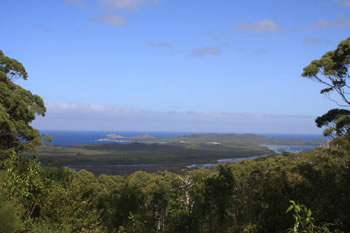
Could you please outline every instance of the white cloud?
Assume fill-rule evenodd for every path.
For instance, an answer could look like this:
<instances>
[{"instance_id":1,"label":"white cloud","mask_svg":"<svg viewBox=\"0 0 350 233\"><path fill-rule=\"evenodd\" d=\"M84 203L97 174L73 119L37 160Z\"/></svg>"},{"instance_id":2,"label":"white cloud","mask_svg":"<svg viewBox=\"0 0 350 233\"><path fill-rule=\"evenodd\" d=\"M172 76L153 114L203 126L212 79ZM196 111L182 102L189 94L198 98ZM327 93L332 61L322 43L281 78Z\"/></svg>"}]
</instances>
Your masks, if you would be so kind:
<instances>
[{"instance_id":1,"label":"white cloud","mask_svg":"<svg viewBox=\"0 0 350 233\"><path fill-rule=\"evenodd\" d=\"M304 44L312 45L323 44L332 44L332 42L328 40L324 40L318 37L305 37L304 40Z\"/></svg>"},{"instance_id":2,"label":"white cloud","mask_svg":"<svg viewBox=\"0 0 350 233\"><path fill-rule=\"evenodd\" d=\"M219 40L230 39L232 37L229 33L223 32L219 32L215 30L211 30L208 32L210 39L215 40Z\"/></svg>"},{"instance_id":3,"label":"white cloud","mask_svg":"<svg viewBox=\"0 0 350 233\"><path fill-rule=\"evenodd\" d=\"M237 24L232 26L232 29L236 31L253 31L257 32L272 31L279 31L280 29L280 28L279 24L274 21L270 19L264 19L262 20L256 21L255 23L251 23Z\"/></svg>"},{"instance_id":4,"label":"white cloud","mask_svg":"<svg viewBox=\"0 0 350 233\"><path fill-rule=\"evenodd\" d=\"M345 16L346 15L338 14L335 19L320 19L316 22L308 25L296 28L297 31L308 31L328 29L337 28L346 28L350 27L350 18Z\"/></svg>"},{"instance_id":5,"label":"white cloud","mask_svg":"<svg viewBox=\"0 0 350 233\"><path fill-rule=\"evenodd\" d=\"M128 20L125 18L119 15L112 14L108 14L101 17L97 17L92 20L99 23L101 23L108 24L114 26L122 26L128 24Z\"/></svg>"},{"instance_id":6,"label":"white cloud","mask_svg":"<svg viewBox=\"0 0 350 233\"><path fill-rule=\"evenodd\" d=\"M68 3L81 5L82 4L82 0L64 0L65 3Z\"/></svg>"},{"instance_id":7,"label":"white cloud","mask_svg":"<svg viewBox=\"0 0 350 233\"><path fill-rule=\"evenodd\" d=\"M311 26L313 30L314 29L330 28L339 27L350 27L350 18L343 15L337 15L335 19L331 20L321 19L316 22L318 23L316 23Z\"/></svg>"},{"instance_id":8,"label":"white cloud","mask_svg":"<svg viewBox=\"0 0 350 233\"><path fill-rule=\"evenodd\" d=\"M64 3L68 4L72 4L78 6L82 8L87 8L88 6L88 2L85 0L63 0L64 2Z\"/></svg>"},{"instance_id":9,"label":"white cloud","mask_svg":"<svg viewBox=\"0 0 350 233\"><path fill-rule=\"evenodd\" d=\"M200 48L193 50L191 54L194 56L220 56L222 54L222 50L218 48L214 47L202 47L204 48Z\"/></svg>"},{"instance_id":10,"label":"white cloud","mask_svg":"<svg viewBox=\"0 0 350 233\"><path fill-rule=\"evenodd\" d=\"M50 102L46 103L47 109L47 113L45 117L40 117L32 123L35 128L47 130L99 130L142 131L161 131L204 132L223 132L246 133L319 133L322 132L315 125L313 116L279 115L256 113L236 113L214 112L190 112L176 111L168 112L121 108L117 106L86 104L60 103L54 103Z\"/></svg>"},{"instance_id":11,"label":"white cloud","mask_svg":"<svg viewBox=\"0 0 350 233\"><path fill-rule=\"evenodd\" d=\"M47 107L48 112L54 113L65 112L79 112L84 113L88 112L90 113L103 112L111 114L112 113L119 113L134 112L130 109L123 109L119 107L115 106L102 105L96 104L79 104L71 103L51 102L47 102L49 103L45 103L46 109Z\"/></svg>"},{"instance_id":12,"label":"white cloud","mask_svg":"<svg viewBox=\"0 0 350 233\"><path fill-rule=\"evenodd\" d=\"M100 7L103 11L103 15L99 17L92 17L92 21L100 23L108 24L114 26L119 26L128 24L128 20L124 17L120 15L121 12L125 13L125 11L133 11L149 5L158 3L161 0L96 0ZM85 8L90 10L90 12L98 12L98 9L90 2L86 0L64 0L65 3L75 4L80 6L84 6Z\"/></svg>"},{"instance_id":13,"label":"white cloud","mask_svg":"<svg viewBox=\"0 0 350 233\"><path fill-rule=\"evenodd\" d=\"M350 27L350 18L343 15L337 15L336 19L333 21L331 23L336 26L343 27Z\"/></svg>"},{"instance_id":14,"label":"white cloud","mask_svg":"<svg viewBox=\"0 0 350 233\"><path fill-rule=\"evenodd\" d=\"M136 10L144 6L151 4L157 3L160 1L158 0L100 0L104 7L111 10L116 10L120 9L129 10Z\"/></svg>"},{"instance_id":15,"label":"white cloud","mask_svg":"<svg viewBox=\"0 0 350 233\"><path fill-rule=\"evenodd\" d=\"M350 8L350 0L336 0L337 3L341 6L346 8Z\"/></svg>"}]
</instances>

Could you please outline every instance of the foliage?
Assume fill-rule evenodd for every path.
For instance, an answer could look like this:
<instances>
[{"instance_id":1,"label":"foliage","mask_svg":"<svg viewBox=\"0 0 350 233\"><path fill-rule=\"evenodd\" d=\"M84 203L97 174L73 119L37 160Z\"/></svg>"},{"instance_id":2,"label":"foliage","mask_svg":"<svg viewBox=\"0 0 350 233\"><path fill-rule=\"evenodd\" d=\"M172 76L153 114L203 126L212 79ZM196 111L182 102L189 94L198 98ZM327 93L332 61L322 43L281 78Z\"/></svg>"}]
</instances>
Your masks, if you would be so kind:
<instances>
[{"instance_id":1,"label":"foliage","mask_svg":"<svg viewBox=\"0 0 350 233\"><path fill-rule=\"evenodd\" d=\"M305 205L301 204L300 205L296 204L292 199L290 202L291 204L287 210L286 209L286 213L290 213L289 212L294 210L293 217L295 221L293 228L288 229L288 232L293 233L315 233L313 232L322 233L330 233L330 230L327 228L332 224L324 224L320 226L315 225L315 218L312 217L312 213L311 209L308 209Z\"/></svg>"},{"instance_id":2,"label":"foliage","mask_svg":"<svg viewBox=\"0 0 350 233\"><path fill-rule=\"evenodd\" d=\"M8 197L11 199L16 200L23 204L26 209L26 214L30 217L34 214L38 207L38 201L42 195L42 191L45 185L45 178L40 176L40 167L39 163L35 160L28 161L18 158L15 152L11 152L8 159L4 161L4 169L7 170L7 176L5 182L3 182L3 187L7 192Z\"/></svg>"},{"instance_id":3,"label":"foliage","mask_svg":"<svg viewBox=\"0 0 350 233\"><path fill-rule=\"evenodd\" d=\"M346 105L350 105L350 101L347 96L349 92L349 86L348 82L350 77L348 73L348 70L350 62L350 37L345 40L341 41L336 49L331 51L326 52L320 59L313 60L309 65L305 67L302 76L316 81L324 85L326 88L321 90L321 94L328 94L332 92L338 93Z\"/></svg>"},{"instance_id":4,"label":"foliage","mask_svg":"<svg viewBox=\"0 0 350 233\"><path fill-rule=\"evenodd\" d=\"M49 142L53 142L53 138L50 136L46 134L43 134L43 137L44 141Z\"/></svg>"},{"instance_id":5,"label":"foliage","mask_svg":"<svg viewBox=\"0 0 350 233\"><path fill-rule=\"evenodd\" d=\"M99 191L97 187L86 183L83 177L74 172L73 175L73 179L66 182L53 182L45 191L45 197L42 202L40 214L40 222L43 224L50 222L51 229L60 229L64 232L103 232L104 230L100 220L100 212L96 207L94 201L97 195L93 191ZM96 179L93 175L92 177L96 183ZM91 194L94 198L92 199Z\"/></svg>"},{"instance_id":6,"label":"foliage","mask_svg":"<svg viewBox=\"0 0 350 233\"><path fill-rule=\"evenodd\" d=\"M21 223L18 212L19 212L15 205L7 201L5 201L2 193L0 193L0 232L4 232L9 233L15 232L21 228Z\"/></svg>"},{"instance_id":7,"label":"foliage","mask_svg":"<svg viewBox=\"0 0 350 233\"><path fill-rule=\"evenodd\" d=\"M45 109L43 100L37 95L33 95L30 91L24 89L12 82L15 79L21 78L26 80L28 76L22 64L16 60L10 58L4 55L0 49L0 155L2 156L6 155L8 150L14 149L18 152L30 149L33 150L35 146L40 145L41 141L39 132L31 127L30 123L34 120L36 115L40 115L44 116L46 109Z\"/></svg>"},{"instance_id":8,"label":"foliage","mask_svg":"<svg viewBox=\"0 0 350 233\"><path fill-rule=\"evenodd\" d=\"M350 123L350 112L349 110L341 109L334 109L330 110L325 114L317 118L315 121L318 127L328 126L330 128L327 128L324 132L324 136L331 136L335 131L335 136L340 136L346 134L346 133L349 129Z\"/></svg>"},{"instance_id":9,"label":"foliage","mask_svg":"<svg viewBox=\"0 0 350 233\"><path fill-rule=\"evenodd\" d=\"M348 96L350 87L348 82L350 77L348 72L350 61L350 37L340 42L336 50L326 52L320 59L314 60L309 65L305 67L302 76L311 79L324 85L327 88L321 89L321 94L328 94L336 92L346 104L341 106L349 107L350 101ZM332 109L322 116L317 118L316 121L318 127L330 126L324 130L324 136L330 136L334 134L337 136L343 135L348 132L350 123L350 111L343 109ZM338 103L338 102L332 99L332 100Z\"/></svg>"},{"instance_id":10,"label":"foliage","mask_svg":"<svg viewBox=\"0 0 350 233\"><path fill-rule=\"evenodd\" d=\"M330 232L337 230L346 232L350 231L350 189L350 175L349 162L345 156L340 156L345 150L340 142L336 144L331 143L329 148L320 148L313 151L296 154L273 155L263 159L242 161L238 163L218 166L216 170L205 169L189 170L179 174L164 172L155 173L137 172L126 177L102 175L98 177L85 170L76 171L64 168L43 167L34 160L22 160L13 154L4 163L3 188L7 198L19 206L23 206L24 210L21 216L24 223L23 229L32 232L99 232L178 233L212 233L253 232L257 233L272 232L284 232L296 223L289 216L283 214L288 207L289 200L294 199L298 203L304 203L313 210L311 222L314 229L322 222L330 222L334 225L327 225ZM300 207L298 229L298 233L310 226L304 224L309 211ZM36 205L34 213L30 215L32 207Z\"/></svg>"},{"instance_id":11,"label":"foliage","mask_svg":"<svg viewBox=\"0 0 350 233\"><path fill-rule=\"evenodd\" d=\"M234 204L235 200L232 198L234 193L235 185L236 182L230 167L226 167L219 165L219 172L218 176L214 177L209 177L206 181L204 195L206 208L204 210L205 216L207 216L208 227L210 232L214 232L215 231L219 233L228 232L234 222L235 218L234 213L235 213Z\"/></svg>"}]
</instances>

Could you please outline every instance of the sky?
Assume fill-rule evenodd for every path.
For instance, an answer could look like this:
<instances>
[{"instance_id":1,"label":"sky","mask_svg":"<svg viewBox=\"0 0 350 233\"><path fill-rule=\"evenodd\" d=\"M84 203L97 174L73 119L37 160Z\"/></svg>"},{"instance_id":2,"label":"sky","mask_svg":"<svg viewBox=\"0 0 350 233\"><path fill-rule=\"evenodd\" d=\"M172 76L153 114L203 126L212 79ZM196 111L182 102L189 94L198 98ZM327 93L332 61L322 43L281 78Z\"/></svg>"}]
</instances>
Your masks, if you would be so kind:
<instances>
[{"instance_id":1,"label":"sky","mask_svg":"<svg viewBox=\"0 0 350 233\"><path fill-rule=\"evenodd\" d=\"M16 80L18 84L43 98L47 107L47 115L32 122L34 127L47 130L104 130L257 133L321 133L313 121L316 117L338 106L327 97L319 93L323 86L300 76L305 66L328 51L336 48L340 41L350 36L350 0L248 0L244 1L218 0L56 0L49 1L38 0L1 0L1 23L0 48L7 56L19 60L25 67L29 75L28 81Z\"/></svg>"}]
</instances>

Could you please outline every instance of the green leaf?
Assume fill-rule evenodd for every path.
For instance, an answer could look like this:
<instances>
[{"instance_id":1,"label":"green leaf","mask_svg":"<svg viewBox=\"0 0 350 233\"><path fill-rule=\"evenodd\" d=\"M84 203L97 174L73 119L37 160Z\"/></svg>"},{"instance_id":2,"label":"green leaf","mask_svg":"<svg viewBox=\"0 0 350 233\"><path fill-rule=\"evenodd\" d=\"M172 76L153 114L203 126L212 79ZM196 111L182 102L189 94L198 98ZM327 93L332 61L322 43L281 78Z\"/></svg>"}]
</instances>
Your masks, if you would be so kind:
<instances>
[{"instance_id":1,"label":"green leaf","mask_svg":"<svg viewBox=\"0 0 350 233\"><path fill-rule=\"evenodd\" d=\"M307 216L309 218L310 218L312 214L310 209L308 209Z\"/></svg>"},{"instance_id":2,"label":"green leaf","mask_svg":"<svg viewBox=\"0 0 350 233\"><path fill-rule=\"evenodd\" d=\"M285 213L287 213L291 211L292 210L294 206L292 205L290 205L286 211Z\"/></svg>"}]
</instances>

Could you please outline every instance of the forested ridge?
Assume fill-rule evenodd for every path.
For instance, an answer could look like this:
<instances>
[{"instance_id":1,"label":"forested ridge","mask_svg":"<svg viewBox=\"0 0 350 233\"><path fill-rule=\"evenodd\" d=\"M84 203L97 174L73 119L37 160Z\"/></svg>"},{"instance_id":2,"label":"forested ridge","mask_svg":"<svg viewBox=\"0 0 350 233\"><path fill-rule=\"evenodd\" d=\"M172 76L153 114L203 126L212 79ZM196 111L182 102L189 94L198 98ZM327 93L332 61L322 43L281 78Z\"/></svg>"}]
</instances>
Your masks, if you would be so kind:
<instances>
[{"instance_id":1,"label":"forested ridge","mask_svg":"<svg viewBox=\"0 0 350 233\"><path fill-rule=\"evenodd\" d=\"M41 98L24 89L14 82L19 78L27 79L27 74L21 63L6 56L0 50L0 219L0 232L91 232L150 233L154 232L173 233L286 232L350 232L350 149L349 112L343 109L334 109L316 119L318 127L326 127L324 134L332 139L328 147L321 147L309 152L275 154L259 159L242 161L232 164L224 164L211 168L190 170L176 173L168 172L148 173L139 171L127 176L95 175L85 170L77 171L48 164L40 164L36 157L35 148L42 144L40 133L29 125L37 115L44 115L46 110ZM315 60L304 69L303 77L312 79L326 85L321 94L337 93L345 103L349 104L347 96L348 67L350 63L350 38L339 43L337 50L327 52L321 59ZM23 156L31 152L33 159ZM52 139L46 135L45 140Z\"/></svg>"}]
</instances>

